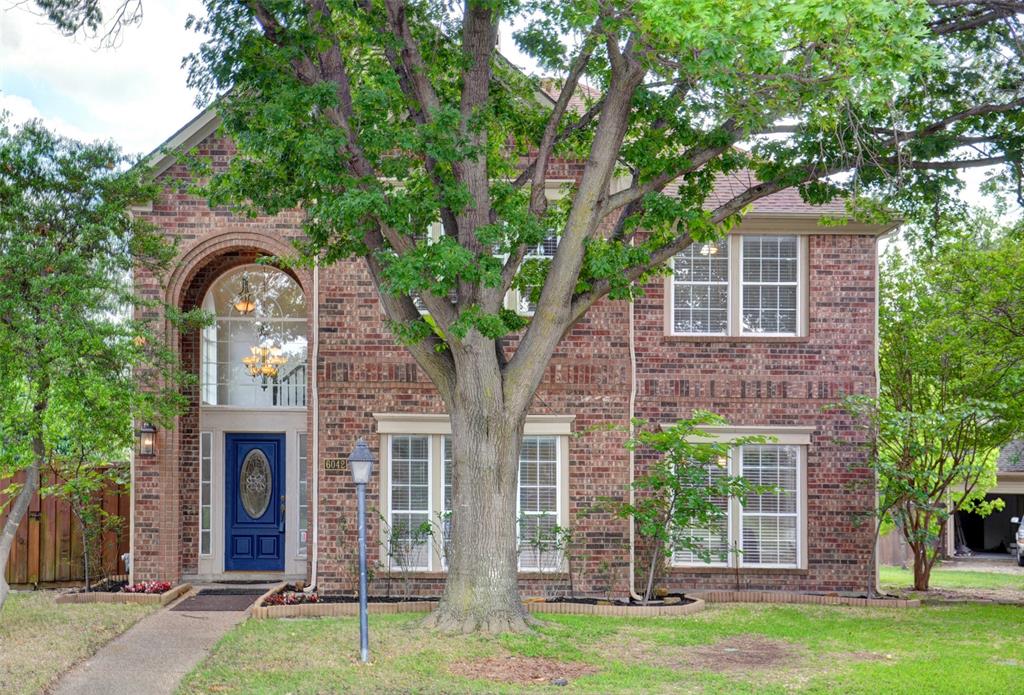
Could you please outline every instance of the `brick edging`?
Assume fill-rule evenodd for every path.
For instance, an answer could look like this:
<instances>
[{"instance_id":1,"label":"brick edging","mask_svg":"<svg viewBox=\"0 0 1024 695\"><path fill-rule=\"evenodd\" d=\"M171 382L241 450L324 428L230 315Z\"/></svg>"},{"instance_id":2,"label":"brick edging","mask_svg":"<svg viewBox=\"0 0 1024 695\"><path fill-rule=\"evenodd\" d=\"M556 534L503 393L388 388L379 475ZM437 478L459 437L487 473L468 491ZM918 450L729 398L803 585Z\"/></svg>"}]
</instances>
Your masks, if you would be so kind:
<instances>
[{"instance_id":1,"label":"brick edging","mask_svg":"<svg viewBox=\"0 0 1024 695\"><path fill-rule=\"evenodd\" d=\"M828 595L782 591L749 591L710 590L687 592L688 597L699 597L710 603L774 603L876 607L915 608L922 606L919 599L866 598L838 595Z\"/></svg>"},{"instance_id":2,"label":"brick edging","mask_svg":"<svg viewBox=\"0 0 1024 695\"><path fill-rule=\"evenodd\" d=\"M705 601L696 597L692 603L673 605L649 606L631 606L575 603L568 602L550 603L535 601L524 602L524 606L532 613L576 614L627 617L667 617L697 612L704 609ZM358 603L318 603L287 606L263 606L262 601L269 592L258 600L251 611L250 618L255 619L318 617L339 617L354 616L358 614ZM429 612L437 607L438 601L410 601L395 603L368 603L369 614L394 614L414 612Z\"/></svg>"},{"instance_id":3,"label":"brick edging","mask_svg":"<svg viewBox=\"0 0 1024 695\"><path fill-rule=\"evenodd\" d=\"M185 583L176 586L160 594L145 594L118 592L86 592L58 595L54 601L58 604L77 604L100 603L157 605L164 606L192 589L192 584Z\"/></svg>"}]
</instances>

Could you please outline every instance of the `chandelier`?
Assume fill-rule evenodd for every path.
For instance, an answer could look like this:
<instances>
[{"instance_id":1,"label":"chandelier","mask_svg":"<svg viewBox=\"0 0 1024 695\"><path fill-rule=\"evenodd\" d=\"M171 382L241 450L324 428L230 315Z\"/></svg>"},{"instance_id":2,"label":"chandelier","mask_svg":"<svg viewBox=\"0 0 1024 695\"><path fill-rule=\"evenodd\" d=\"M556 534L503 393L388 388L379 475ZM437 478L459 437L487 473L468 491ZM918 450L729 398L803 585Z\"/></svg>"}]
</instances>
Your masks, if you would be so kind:
<instances>
[{"instance_id":1,"label":"chandelier","mask_svg":"<svg viewBox=\"0 0 1024 695\"><path fill-rule=\"evenodd\" d=\"M242 287L233 304L234 308L242 315L246 315L254 311L256 306L252 292L249 283L248 275L242 275Z\"/></svg>"},{"instance_id":2,"label":"chandelier","mask_svg":"<svg viewBox=\"0 0 1024 695\"><path fill-rule=\"evenodd\" d=\"M279 368L288 362L288 358L284 355L281 347L269 345L250 346L251 355L242 358L242 361L251 377L260 379L262 389L266 390L269 380L277 379Z\"/></svg>"}]
</instances>

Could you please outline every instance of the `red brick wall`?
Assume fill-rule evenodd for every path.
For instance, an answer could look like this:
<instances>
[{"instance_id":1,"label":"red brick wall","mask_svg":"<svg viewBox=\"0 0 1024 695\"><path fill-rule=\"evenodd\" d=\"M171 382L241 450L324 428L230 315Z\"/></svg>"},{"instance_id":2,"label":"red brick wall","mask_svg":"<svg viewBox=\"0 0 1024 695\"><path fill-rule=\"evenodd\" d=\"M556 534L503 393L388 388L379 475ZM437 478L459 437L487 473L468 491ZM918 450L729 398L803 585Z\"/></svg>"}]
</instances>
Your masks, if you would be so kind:
<instances>
[{"instance_id":1,"label":"red brick wall","mask_svg":"<svg viewBox=\"0 0 1024 695\"><path fill-rule=\"evenodd\" d=\"M842 412L822 410L848 393L875 393L874 341L875 331L875 238L870 236L816 235L809 238L809 330L806 338L700 338L666 336L664 326L664 283L654 283L636 304L638 380L637 416L655 423L675 421L698 407L714 411L736 425L787 425L816 427L807 450L808 569L800 570L743 568L737 584L736 571L725 569L671 570L667 585L676 588L862 590L869 580L872 531L869 524L857 525L857 516L873 506L873 494L852 482L870 479L863 448L836 441L853 442L862 438ZM640 471L649 463L638 456Z\"/></svg>"},{"instance_id":2,"label":"red brick wall","mask_svg":"<svg viewBox=\"0 0 1024 695\"><path fill-rule=\"evenodd\" d=\"M808 459L809 570L741 573L742 588L858 589L869 572L870 530L854 530L847 514L865 500L841 489L845 481L867 474L850 468L861 456L857 448L832 443L839 434L852 435L845 417L820 410L844 392L874 392L874 238L831 234L810 238L810 335L807 339L698 341L664 337L662 282L653 282L637 305L638 415L654 421L674 420L699 406L717 411L737 424L809 424L817 426ZM628 587L628 524L605 514L578 515L601 497L624 497L629 478L624 430L629 413L630 370L626 303L601 301L564 340L549 366L531 413L575 414L575 431L588 433L569 440L569 514L579 545L583 592L624 594ZM388 333L371 280L360 261L348 261L320 270L319 451L309 462L345 456L360 435L380 454L373 412L438 413L444 410L429 379ZM158 458L136 462L135 564L138 578L173 578L196 571L198 392L189 392L192 405L173 432L160 432ZM242 220L172 187L147 216L180 240L181 265L162 283L140 272L139 291L187 307L198 303L215 275L260 253L280 253L299 231L296 214ZM325 592L352 591L356 583L355 492L346 475L320 475L318 583ZM672 572L672 586L735 587L732 572ZM173 336L188 369L198 368L198 336ZM524 594L565 588L565 578L540 579L523 577ZM435 573L415 579L414 592L438 594L443 578ZM232 153L229 144L210 139L201 147L222 165ZM557 162L549 175L569 179L579 171L577 163ZM162 176L169 184L187 175L181 167L173 167ZM312 303L311 276L300 272L299 279ZM371 509L377 497L376 481L368 490ZM375 544L379 524L371 520L371 545ZM404 592L401 579L392 581L392 592Z\"/></svg>"}]
</instances>

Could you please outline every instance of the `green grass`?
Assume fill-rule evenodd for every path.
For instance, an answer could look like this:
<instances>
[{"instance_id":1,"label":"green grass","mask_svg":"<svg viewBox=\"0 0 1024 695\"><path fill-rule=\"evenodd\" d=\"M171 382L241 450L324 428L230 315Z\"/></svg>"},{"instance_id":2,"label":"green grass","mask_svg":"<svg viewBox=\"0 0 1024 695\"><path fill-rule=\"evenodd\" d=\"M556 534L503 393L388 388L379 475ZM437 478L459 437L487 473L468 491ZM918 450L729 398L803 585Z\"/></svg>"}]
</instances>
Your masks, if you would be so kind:
<instances>
[{"instance_id":1,"label":"green grass","mask_svg":"<svg viewBox=\"0 0 1024 695\"><path fill-rule=\"evenodd\" d=\"M742 605L710 605L704 612L678 618L628 619L581 616L545 616L537 633L496 638L439 635L420 628L418 615L371 616L372 665L357 663L358 625L356 619L250 620L231 631L180 686L180 693L291 693L298 694L357 692L394 693L513 693L531 691L602 693L881 693L984 693L1018 692L1024 673L1024 656L1020 652L1021 608L991 605L929 606L917 609ZM456 675L449 669L458 662L476 664L481 657L538 657L591 666L592 673L571 679L568 687L514 684ZM761 643L782 655L752 664ZM740 668L723 665L730 659L742 659ZM730 646L747 643L754 646L739 650Z\"/></svg>"},{"instance_id":2,"label":"green grass","mask_svg":"<svg viewBox=\"0 0 1024 695\"><path fill-rule=\"evenodd\" d=\"M930 587L938 589L1010 589L1024 591L1024 571L1017 573L989 572L966 570L958 570L937 568L932 571L930 579ZM913 570L890 566L881 566L880 571L881 586L902 589L912 588L913 584Z\"/></svg>"},{"instance_id":3,"label":"green grass","mask_svg":"<svg viewBox=\"0 0 1024 695\"><path fill-rule=\"evenodd\" d=\"M92 654L101 646L127 629L143 616L155 610L156 606L105 604L55 604L53 592L12 592L0 613L0 692L9 695L40 692L58 675Z\"/></svg>"}]
</instances>

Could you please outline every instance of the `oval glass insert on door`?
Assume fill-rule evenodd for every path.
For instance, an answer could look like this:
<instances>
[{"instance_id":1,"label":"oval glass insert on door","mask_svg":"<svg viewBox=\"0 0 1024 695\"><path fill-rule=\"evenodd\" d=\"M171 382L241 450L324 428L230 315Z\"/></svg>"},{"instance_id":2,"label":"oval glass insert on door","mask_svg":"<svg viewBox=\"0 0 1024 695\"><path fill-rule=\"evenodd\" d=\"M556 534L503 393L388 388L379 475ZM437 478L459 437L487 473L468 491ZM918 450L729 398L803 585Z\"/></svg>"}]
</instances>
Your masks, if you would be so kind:
<instances>
[{"instance_id":1,"label":"oval glass insert on door","mask_svg":"<svg viewBox=\"0 0 1024 695\"><path fill-rule=\"evenodd\" d=\"M247 514L254 519L262 517L269 505L271 497L272 482L270 465L265 455L258 449L254 449L246 455L240 470L239 481L241 502Z\"/></svg>"}]
</instances>

